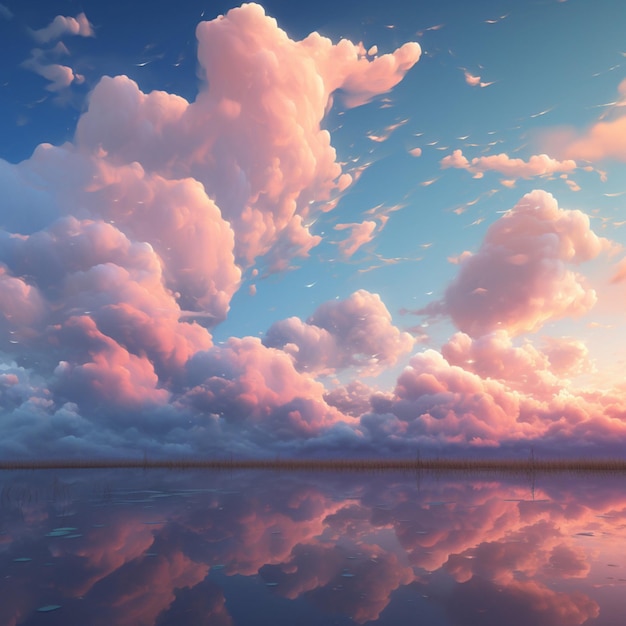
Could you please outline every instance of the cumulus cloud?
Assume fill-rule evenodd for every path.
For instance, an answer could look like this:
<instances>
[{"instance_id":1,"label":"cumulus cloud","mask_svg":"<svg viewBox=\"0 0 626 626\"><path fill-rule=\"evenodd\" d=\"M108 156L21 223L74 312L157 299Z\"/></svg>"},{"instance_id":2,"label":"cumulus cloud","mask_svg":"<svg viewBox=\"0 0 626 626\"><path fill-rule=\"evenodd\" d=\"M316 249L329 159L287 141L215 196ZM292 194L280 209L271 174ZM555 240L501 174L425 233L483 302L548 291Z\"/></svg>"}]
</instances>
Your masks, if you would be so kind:
<instances>
[{"instance_id":1,"label":"cumulus cloud","mask_svg":"<svg viewBox=\"0 0 626 626\"><path fill-rule=\"evenodd\" d=\"M31 36L39 43L45 43L62 38L67 35L87 37L94 37L93 29L85 14L81 12L76 17L56 16L50 24L43 28L38 30L30 30Z\"/></svg>"},{"instance_id":2,"label":"cumulus cloud","mask_svg":"<svg viewBox=\"0 0 626 626\"><path fill-rule=\"evenodd\" d=\"M445 442L481 446L497 446L504 439L519 439L532 434L531 425L518 422L519 398L503 384L495 380L485 379L460 367L450 364L436 351L428 350L412 357L410 364L400 375L392 398L380 406L398 419L398 433L414 441L433 439ZM368 428L372 418L365 415L362 422Z\"/></svg>"},{"instance_id":3,"label":"cumulus cloud","mask_svg":"<svg viewBox=\"0 0 626 626\"><path fill-rule=\"evenodd\" d=\"M408 333L402 332L392 324L391 315L378 295L360 289L344 300L327 302L321 305L306 322L294 317L274 323L268 331L264 339L265 345L279 348L292 355L298 369L311 372L326 373L352 366L360 367L364 372L372 374L396 363L399 357L411 350L415 341Z\"/></svg>"},{"instance_id":4,"label":"cumulus cloud","mask_svg":"<svg viewBox=\"0 0 626 626\"><path fill-rule=\"evenodd\" d=\"M505 330L499 330L475 339L463 333L456 333L442 348L441 353L450 364L459 366L484 378L498 379L506 382L510 388L530 393L537 397L550 397L562 387L562 381L551 370L549 357L529 343L525 343L520 346L515 346Z\"/></svg>"},{"instance_id":5,"label":"cumulus cloud","mask_svg":"<svg viewBox=\"0 0 626 626\"><path fill-rule=\"evenodd\" d=\"M441 298L422 313L450 316L460 330L441 350L415 355L391 392L384 393L352 381L330 390L314 377L336 373L373 375L396 364L414 348L414 338L393 325L391 315L379 296L360 289L344 300L322 303L306 321L294 317L272 324L263 340L244 336L214 346L209 329L225 319L245 268L263 263L269 271L283 270L321 241L307 229L313 211L328 210L353 179L338 161L322 120L338 95L346 106L357 106L393 88L420 57L419 45L407 43L391 54L368 58L362 47L345 40L335 43L317 34L295 42L257 5L247 4L197 28L199 61L205 80L195 101L162 91L143 93L128 76L103 77L91 94L72 141L59 146L40 144L29 159L14 165L0 160L0 393L5 410L0 451L7 456L52 454L116 456L144 448L155 456L229 450L241 456L285 454L407 452L419 445L510 446L531 440L589 442L587 430L593 430L596 444L625 436L620 394L573 393L565 382L586 367L586 350L575 342L515 343L514 336L538 330L547 320L583 314L595 304L595 294L574 266L597 257L607 244L594 234L584 213L560 209L549 193L533 191L491 227L478 251L459 256L458 274ZM341 246L347 258L372 237L376 222L339 225L350 233ZM548 167L509 159L507 175ZM68 31L67 22L41 36L50 41Z\"/></svg>"},{"instance_id":6,"label":"cumulus cloud","mask_svg":"<svg viewBox=\"0 0 626 626\"><path fill-rule=\"evenodd\" d=\"M40 144L29 159L15 165L0 160L0 187L5 200L0 208L0 362L4 363L2 390L10 411L3 419L3 452L14 455L49 453L118 455L139 445L158 454L184 454L204 446L232 444L246 456L315 437L344 438L355 419L324 399L327 390L295 358L296 344L274 348L252 338L234 339L224 346L214 346L208 328L226 319L232 297L240 287L243 268L258 263L273 271L289 268L293 258L306 255L322 239L308 231L312 210L328 210L353 180L338 161L323 119L338 95L346 106L357 106L393 88L420 58L420 45L408 42L393 53L368 58L361 46L344 39L336 43L315 33L300 41L292 40L258 4L246 4L197 27L199 65L204 79L194 102L164 91L143 92L127 76L103 77L92 91L73 140L59 146ZM389 314L377 295L357 294L335 307L321 307L303 329L328 336L330 365L322 365L320 348L311 356L312 372L356 365L373 371L393 362L412 346L412 339L392 326ZM54 47L36 48L24 65L51 81L48 89L57 93L81 78L58 60L68 51L59 40ZM93 36L93 29L83 13L74 18L60 16L31 36L43 45L69 35ZM348 247L352 254L365 239L356 232ZM307 342L297 334L304 353Z\"/></svg>"},{"instance_id":7,"label":"cumulus cloud","mask_svg":"<svg viewBox=\"0 0 626 626\"><path fill-rule=\"evenodd\" d=\"M556 381L545 354L527 346L514 347L496 336L473 342L466 337L456 337L445 349L447 357L432 349L415 355L399 377L393 393L371 395L371 410L360 417L360 428L364 436L360 447L370 445L381 453L411 454L416 448L428 451L454 451L472 455L472 450L500 449L500 453L516 454L532 445L542 454L553 454L556 446L561 452L582 453L598 452L606 455L610 450L617 454L626 433L626 425L623 419L626 409L620 389L607 392L571 389L566 380ZM534 360L541 369L534 374L530 372ZM466 354L478 357L473 364ZM503 371L503 366L509 366L511 371ZM489 363L490 356L496 363Z\"/></svg>"},{"instance_id":8,"label":"cumulus cloud","mask_svg":"<svg viewBox=\"0 0 626 626\"><path fill-rule=\"evenodd\" d=\"M597 257L609 243L591 231L589 218L581 211L560 209L552 195L540 190L536 190L524 196L517 204L490 227L478 251L464 260L457 276L447 288L442 299L423 309L420 313L448 314L459 329L475 338L501 328L512 335L537 331L547 320L579 316L589 311L597 301L595 291L571 267Z\"/></svg>"},{"instance_id":9,"label":"cumulus cloud","mask_svg":"<svg viewBox=\"0 0 626 626\"><path fill-rule=\"evenodd\" d=\"M532 155L528 161L518 158L512 158L504 153L488 156L478 157L468 160L463 154L461 150L457 149L451 154L444 157L440 162L442 168L451 168L464 169L474 174L474 178L480 178L488 171L496 171L510 179L549 175L560 172L571 172L577 168L576 162L572 160L558 161L545 154Z\"/></svg>"},{"instance_id":10,"label":"cumulus cloud","mask_svg":"<svg viewBox=\"0 0 626 626\"><path fill-rule=\"evenodd\" d=\"M247 428L260 431L260 439L271 444L272 440L290 440L312 437L339 421L350 421L336 409L325 402L323 385L311 377L296 370L293 361L287 353L271 347L264 346L258 338L248 337L241 339L231 338L225 346L217 346L208 351L196 353L187 364L189 389L179 401L184 405L222 418L229 424L237 424L244 444Z\"/></svg>"},{"instance_id":11,"label":"cumulus cloud","mask_svg":"<svg viewBox=\"0 0 626 626\"><path fill-rule=\"evenodd\" d=\"M541 350L527 340L517 346L505 330L497 330L474 339L463 333L457 333L442 346L441 353L450 364L459 366L466 370L477 374L484 379L488 378L502 381L510 389L529 395L536 399L548 400L567 386L569 377L574 377L592 368L584 342L569 338L544 338Z\"/></svg>"},{"instance_id":12,"label":"cumulus cloud","mask_svg":"<svg viewBox=\"0 0 626 626\"><path fill-rule=\"evenodd\" d=\"M372 388L358 380L352 380L346 385L335 388L325 394L324 399L330 405L339 409L343 414L357 417L367 412L370 408L370 399L374 392Z\"/></svg>"},{"instance_id":13,"label":"cumulus cloud","mask_svg":"<svg viewBox=\"0 0 626 626\"><path fill-rule=\"evenodd\" d=\"M180 311L172 294L164 285L160 260L149 244L132 242L113 225L101 222L82 221L69 217L57 221L48 231L40 231L29 236L3 237L2 260L15 275L29 277L30 286L21 279L3 274L2 292L7 298L2 307L10 344L4 349L23 358L36 359L35 369L53 374L50 384L57 395L57 402L72 401L83 409L114 406L130 408L167 401L169 394L163 387L196 350L211 346L210 334L198 325L179 321Z\"/></svg>"},{"instance_id":14,"label":"cumulus cloud","mask_svg":"<svg viewBox=\"0 0 626 626\"><path fill-rule=\"evenodd\" d=\"M181 98L160 92L144 95L134 82L124 77L104 78L92 92L89 109L79 122L76 135L78 147L88 151L105 150L117 164L139 161L146 170L168 177L191 176L205 185L236 233L236 259L249 266L258 256L268 255L270 270L283 269L286 255L305 256L320 239L310 234L303 221L309 214L311 200L327 202L352 181L337 162L328 131L322 129L320 123L332 103L333 93L340 91L347 106L356 106L391 89L418 60L421 52L418 43L408 43L392 53L371 60L360 54L360 47L344 39L336 44L314 32L302 41L292 40L258 4L246 4L211 22L201 22L197 28L199 64L208 84L191 105ZM279 257L270 255L276 245L283 253Z\"/></svg>"}]
</instances>

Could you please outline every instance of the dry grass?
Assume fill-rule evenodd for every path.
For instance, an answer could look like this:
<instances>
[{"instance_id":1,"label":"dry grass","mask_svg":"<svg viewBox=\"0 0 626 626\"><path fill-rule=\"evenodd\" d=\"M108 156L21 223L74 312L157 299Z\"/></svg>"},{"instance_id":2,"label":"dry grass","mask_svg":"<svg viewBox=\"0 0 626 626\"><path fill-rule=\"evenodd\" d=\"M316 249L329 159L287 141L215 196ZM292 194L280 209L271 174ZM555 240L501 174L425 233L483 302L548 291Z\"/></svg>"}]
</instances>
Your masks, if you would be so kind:
<instances>
[{"instance_id":1,"label":"dry grass","mask_svg":"<svg viewBox=\"0 0 626 626\"><path fill-rule=\"evenodd\" d=\"M177 470L194 469L227 470L322 471L429 471L518 473L539 472L586 472L605 473L626 472L626 459L592 459L588 458L568 459L540 459L531 457L519 460L477 459L472 458L460 459L435 458L429 459L285 459L246 460L228 459L174 459L170 460L134 459L80 459L0 460L0 470L99 469L166 469Z\"/></svg>"}]
</instances>

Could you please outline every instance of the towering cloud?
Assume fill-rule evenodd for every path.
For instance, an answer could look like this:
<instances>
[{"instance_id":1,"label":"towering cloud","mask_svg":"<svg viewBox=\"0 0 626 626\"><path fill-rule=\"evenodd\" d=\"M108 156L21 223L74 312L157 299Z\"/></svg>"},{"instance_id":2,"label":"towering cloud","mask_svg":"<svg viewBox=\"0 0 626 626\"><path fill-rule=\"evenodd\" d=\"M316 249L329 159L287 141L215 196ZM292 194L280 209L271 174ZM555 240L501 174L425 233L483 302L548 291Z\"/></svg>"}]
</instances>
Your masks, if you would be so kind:
<instances>
[{"instance_id":1,"label":"towering cloud","mask_svg":"<svg viewBox=\"0 0 626 626\"><path fill-rule=\"evenodd\" d=\"M291 258L306 255L320 240L305 225L312 207L326 204L351 183L351 176L342 170L322 122L337 92L347 106L356 106L391 89L420 58L419 44L409 42L392 53L369 59L360 47L344 39L336 44L315 33L301 41L292 40L258 4L246 4L197 27L198 58L204 80L194 103L161 90L145 94L127 76L103 77L90 94L87 111L79 119L74 140L59 146L40 144L29 159L16 165L0 162L0 291L1 393L11 414L3 416L3 450L24 455L28 439L35 454L45 440L63 439L57 453L100 451L106 455L118 445L135 446L142 437L149 447L188 450L221 430L224 438L233 436L239 414L250 431L241 433L242 449L282 439L310 437L349 419L323 399L326 389L306 372L296 370L292 353L262 345L257 338L232 339L225 347L214 347L208 328L224 320L241 281L242 267L261 262L273 271L289 267ZM392 327L389 314L376 295L356 294L337 309L321 309L310 330L330 333L332 368L357 364L390 363L411 346L411 339ZM77 79L71 69L53 62L68 50L59 42L54 48L36 49L25 65L51 81L48 89L58 91ZM43 45L69 35L94 36L85 14L57 17L46 27L30 33ZM205 418L195 435L188 430L198 417ZM373 315L368 327L356 316Z\"/></svg>"},{"instance_id":2,"label":"towering cloud","mask_svg":"<svg viewBox=\"0 0 626 626\"><path fill-rule=\"evenodd\" d=\"M356 45L344 39L337 44L315 33L301 41L293 41L258 4L246 4L211 22L202 22L197 28L199 64L209 86L202 90L194 104L161 91L143 95L135 83L124 77L102 80L93 92L88 112L81 118L77 130L77 147L88 152L104 150L115 164L140 162L146 170L167 177L192 177L204 184L235 231L237 261L249 265L259 256L268 254L267 262L271 269L282 269L286 257L303 256L320 241L302 224L312 201L324 201L347 186L351 179L337 162L328 132L319 125L333 101L333 93L340 90L347 106L356 106L392 88L419 59L421 49L417 43L407 43L395 52L369 60Z\"/></svg>"}]
</instances>

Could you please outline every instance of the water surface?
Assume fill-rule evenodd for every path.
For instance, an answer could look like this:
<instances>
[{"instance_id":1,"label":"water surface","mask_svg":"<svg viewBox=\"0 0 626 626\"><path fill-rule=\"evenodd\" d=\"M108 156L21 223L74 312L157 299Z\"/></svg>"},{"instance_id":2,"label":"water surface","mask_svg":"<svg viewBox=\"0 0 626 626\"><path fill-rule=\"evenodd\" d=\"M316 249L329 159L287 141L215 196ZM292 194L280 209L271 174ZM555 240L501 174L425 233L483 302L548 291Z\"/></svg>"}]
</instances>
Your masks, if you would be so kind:
<instances>
[{"instance_id":1,"label":"water surface","mask_svg":"<svg viewBox=\"0 0 626 626\"><path fill-rule=\"evenodd\" d=\"M511 477L387 473L323 473L95 470L8 472L0 474L0 623L10 625L245 625L307 626L357 624L459 626L496 625L521 626L612 625L621 623L626 589L626 497L621 476L547 476Z\"/></svg>"}]
</instances>

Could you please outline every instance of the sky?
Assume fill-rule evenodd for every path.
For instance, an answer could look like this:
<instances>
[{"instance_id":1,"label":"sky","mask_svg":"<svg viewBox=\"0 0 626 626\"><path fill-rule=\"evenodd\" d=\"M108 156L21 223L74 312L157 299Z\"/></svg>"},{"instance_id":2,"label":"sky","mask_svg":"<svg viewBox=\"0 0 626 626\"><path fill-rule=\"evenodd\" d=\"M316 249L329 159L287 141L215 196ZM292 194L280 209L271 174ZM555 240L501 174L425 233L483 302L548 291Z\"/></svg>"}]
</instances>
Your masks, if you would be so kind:
<instances>
[{"instance_id":1,"label":"sky","mask_svg":"<svg viewBox=\"0 0 626 626\"><path fill-rule=\"evenodd\" d=\"M2 1L0 18L0 455L20 458L104 456L412 456L416 454L511 455L621 455L626 444L626 388L624 381L626 263L624 163L626 159L626 5L616 0L379 2L229 4L194 1L141 3Z\"/></svg>"}]
</instances>

